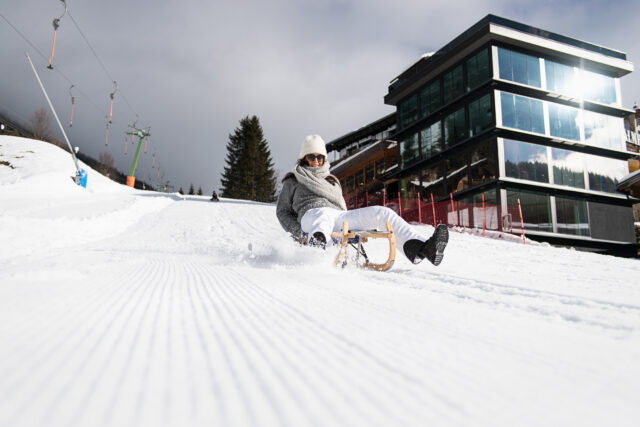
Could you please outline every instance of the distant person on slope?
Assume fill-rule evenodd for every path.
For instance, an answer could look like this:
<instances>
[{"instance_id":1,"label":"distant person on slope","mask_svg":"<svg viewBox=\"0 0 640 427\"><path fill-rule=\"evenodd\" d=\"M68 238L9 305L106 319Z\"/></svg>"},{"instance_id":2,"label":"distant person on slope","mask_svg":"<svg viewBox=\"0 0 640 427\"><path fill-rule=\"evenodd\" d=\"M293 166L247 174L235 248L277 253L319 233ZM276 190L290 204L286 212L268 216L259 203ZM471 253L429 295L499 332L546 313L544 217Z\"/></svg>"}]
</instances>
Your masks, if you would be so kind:
<instances>
[{"instance_id":1,"label":"distant person on slope","mask_svg":"<svg viewBox=\"0 0 640 427\"><path fill-rule=\"evenodd\" d=\"M351 230L384 230L386 222L391 222L399 249L414 265L426 258L436 266L441 262L448 239L448 228L444 225L439 225L432 236L426 241L406 222L391 209L380 206L373 206L347 211L339 180L329 173L330 164L326 158L327 154L324 140L318 135L309 135L304 139L295 169L284 177L283 184L278 200L276 213L281 226L295 238L299 240L306 232L310 237L308 243L315 246L325 247L326 243L331 237L331 233L341 230L343 221L348 221Z\"/></svg>"},{"instance_id":2,"label":"distant person on slope","mask_svg":"<svg viewBox=\"0 0 640 427\"><path fill-rule=\"evenodd\" d=\"M219 201L219 199L217 194L215 190L213 190L212 196L210 200L213 201Z\"/></svg>"}]
</instances>

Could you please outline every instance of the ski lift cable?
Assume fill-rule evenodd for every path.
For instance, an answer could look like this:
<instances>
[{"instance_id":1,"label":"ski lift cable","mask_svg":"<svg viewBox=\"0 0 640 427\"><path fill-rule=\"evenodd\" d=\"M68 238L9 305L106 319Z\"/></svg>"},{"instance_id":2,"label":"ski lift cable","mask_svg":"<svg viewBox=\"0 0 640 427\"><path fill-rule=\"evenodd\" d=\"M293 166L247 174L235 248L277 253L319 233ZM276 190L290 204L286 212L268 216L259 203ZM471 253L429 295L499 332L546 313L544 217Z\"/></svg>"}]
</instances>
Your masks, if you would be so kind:
<instances>
[{"instance_id":1,"label":"ski lift cable","mask_svg":"<svg viewBox=\"0 0 640 427\"><path fill-rule=\"evenodd\" d=\"M115 79L111 75L106 67L89 41L70 12L67 13L82 37L89 48L104 71L107 77L110 81L115 82ZM135 115L136 113L135 109L131 105L126 97L122 92L120 95L131 110Z\"/></svg>"},{"instance_id":2,"label":"ski lift cable","mask_svg":"<svg viewBox=\"0 0 640 427\"><path fill-rule=\"evenodd\" d=\"M55 71L65 80L71 85L74 85L75 90L81 95L88 100L90 104L98 111L102 114L104 114L104 110L97 106L90 96L89 96L83 91L79 87L75 86L72 80L63 72L61 70L59 66L56 66ZM0 12L0 17L27 43L45 62L48 61L47 57L16 27Z\"/></svg>"},{"instance_id":3,"label":"ski lift cable","mask_svg":"<svg viewBox=\"0 0 640 427\"><path fill-rule=\"evenodd\" d=\"M74 84L72 80L61 70L59 66L55 66L55 71L68 83L73 87L75 92L76 92L86 99L91 106L102 115L105 114L104 110L98 106L89 95L80 88ZM38 54L43 61L48 62L48 59L43 52L10 21L5 15L0 12L0 17ZM110 76L103 64L80 29L70 12L67 9L67 13L78 30L81 34L101 65L105 69L105 73ZM125 95L121 92L118 92L132 111L135 112ZM156 155L156 145L149 139L148 143L150 148L152 148ZM108 131L110 126L107 128L105 145L108 145ZM125 132L124 128L118 125L121 131Z\"/></svg>"}]
</instances>

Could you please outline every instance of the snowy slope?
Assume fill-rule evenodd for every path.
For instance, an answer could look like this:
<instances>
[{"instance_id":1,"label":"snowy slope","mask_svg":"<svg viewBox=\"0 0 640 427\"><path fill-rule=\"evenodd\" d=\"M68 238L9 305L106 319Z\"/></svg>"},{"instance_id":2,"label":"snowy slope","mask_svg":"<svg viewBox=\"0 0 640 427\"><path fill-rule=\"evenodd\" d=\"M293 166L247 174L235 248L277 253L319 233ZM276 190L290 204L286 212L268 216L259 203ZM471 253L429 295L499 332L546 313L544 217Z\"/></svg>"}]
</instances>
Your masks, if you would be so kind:
<instances>
[{"instance_id":1,"label":"snowy slope","mask_svg":"<svg viewBox=\"0 0 640 427\"><path fill-rule=\"evenodd\" d=\"M333 252L296 247L279 227L273 205L230 200L213 203L204 197L138 191L113 183L90 169L87 189L78 188L69 178L74 170L69 155L56 147L36 141L0 136L0 159L14 167L0 164L0 403L0 426L330 426L519 425L636 426L640 415L640 265L637 261L452 232L444 261L438 268L425 264L414 266L400 258L388 273L332 268ZM417 226L427 236L433 227Z\"/></svg>"}]
</instances>

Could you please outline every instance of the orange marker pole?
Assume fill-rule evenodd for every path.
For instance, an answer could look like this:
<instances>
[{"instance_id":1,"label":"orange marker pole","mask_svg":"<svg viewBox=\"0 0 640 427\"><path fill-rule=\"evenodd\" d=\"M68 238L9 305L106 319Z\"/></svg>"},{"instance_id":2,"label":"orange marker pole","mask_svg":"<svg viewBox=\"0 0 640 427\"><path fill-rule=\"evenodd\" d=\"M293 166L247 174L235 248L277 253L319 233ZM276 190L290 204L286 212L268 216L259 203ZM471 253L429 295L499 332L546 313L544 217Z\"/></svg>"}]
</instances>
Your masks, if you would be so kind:
<instances>
[{"instance_id":1,"label":"orange marker pole","mask_svg":"<svg viewBox=\"0 0 640 427\"><path fill-rule=\"evenodd\" d=\"M436 222L436 218L434 202L433 194L431 192L430 194L431 198L432 210L433 215L434 229L437 225Z\"/></svg>"},{"instance_id":2,"label":"orange marker pole","mask_svg":"<svg viewBox=\"0 0 640 427\"><path fill-rule=\"evenodd\" d=\"M522 234L523 242L526 246L526 240L525 231L523 223L523 220L521 208L520 200L519 198L517 199L518 205L520 218Z\"/></svg>"}]
</instances>

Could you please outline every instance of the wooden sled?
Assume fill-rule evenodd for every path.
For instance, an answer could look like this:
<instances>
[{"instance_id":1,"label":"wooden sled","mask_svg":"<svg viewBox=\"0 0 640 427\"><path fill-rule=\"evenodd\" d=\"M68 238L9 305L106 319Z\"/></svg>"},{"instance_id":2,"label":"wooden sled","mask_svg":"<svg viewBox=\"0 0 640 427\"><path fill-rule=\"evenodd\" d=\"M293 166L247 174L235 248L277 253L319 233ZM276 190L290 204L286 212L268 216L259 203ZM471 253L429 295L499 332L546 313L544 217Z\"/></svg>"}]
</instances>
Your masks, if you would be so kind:
<instances>
[{"instance_id":1,"label":"wooden sled","mask_svg":"<svg viewBox=\"0 0 640 427\"><path fill-rule=\"evenodd\" d=\"M345 268L347 261L347 245L357 245L357 249L356 262L359 267L366 268L378 271L385 271L389 269L393 266L395 260L396 252L395 236L391 224L386 221L386 232L378 231L350 231L348 227L348 222L344 221L342 231L332 233L331 236L337 242L340 247L339 251L334 262L336 266L340 265ZM369 238L383 238L388 240L389 244L389 253L387 261L381 264L371 263L368 258L362 246L362 244L367 242ZM364 257L364 263L360 263L360 256Z\"/></svg>"}]
</instances>

